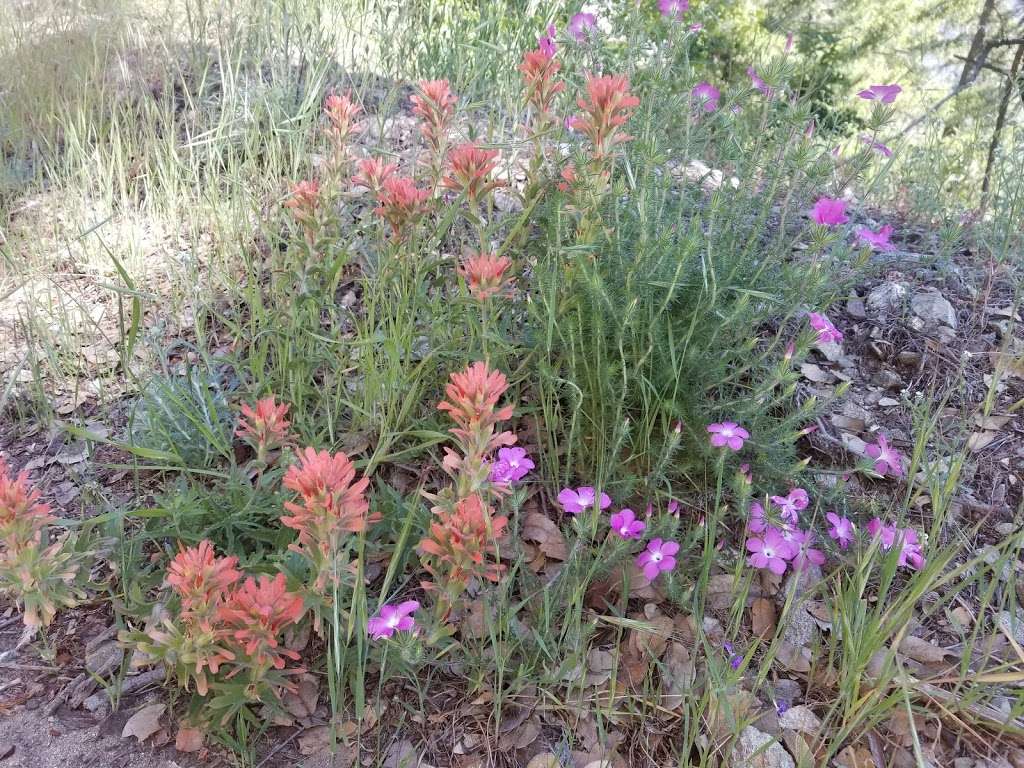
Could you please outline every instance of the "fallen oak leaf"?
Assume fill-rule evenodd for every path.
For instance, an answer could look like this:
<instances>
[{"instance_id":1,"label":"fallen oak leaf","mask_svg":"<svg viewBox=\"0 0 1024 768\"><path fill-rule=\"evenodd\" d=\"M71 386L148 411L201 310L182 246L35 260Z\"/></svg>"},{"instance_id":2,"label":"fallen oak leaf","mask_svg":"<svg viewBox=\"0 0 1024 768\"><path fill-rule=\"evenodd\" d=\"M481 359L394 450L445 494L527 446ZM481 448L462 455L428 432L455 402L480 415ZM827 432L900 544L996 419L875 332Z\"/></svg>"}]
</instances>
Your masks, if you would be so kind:
<instances>
[{"instance_id":1,"label":"fallen oak leaf","mask_svg":"<svg viewBox=\"0 0 1024 768\"><path fill-rule=\"evenodd\" d=\"M203 746L205 735L200 729L182 726L178 731L175 740L175 749L180 752L187 753L198 752Z\"/></svg>"},{"instance_id":2,"label":"fallen oak leaf","mask_svg":"<svg viewBox=\"0 0 1024 768\"><path fill-rule=\"evenodd\" d=\"M926 664L939 663L948 655L952 655L949 651L922 639L908 634L900 641L899 651L914 660Z\"/></svg>"},{"instance_id":3,"label":"fallen oak leaf","mask_svg":"<svg viewBox=\"0 0 1024 768\"><path fill-rule=\"evenodd\" d=\"M752 630L755 635L765 640L773 634L776 626L776 616L774 604L772 601L765 598L756 598L751 607L751 620Z\"/></svg>"},{"instance_id":4,"label":"fallen oak leaf","mask_svg":"<svg viewBox=\"0 0 1024 768\"><path fill-rule=\"evenodd\" d=\"M526 516L521 537L526 541L535 543L543 554L553 559L564 561L568 556L568 548L562 532L554 522L540 512L532 512Z\"/></svg>"},{"instance_id":5,"label":"fallen oak leaf","mask_svg":"<svg viewBox=\"0 0 1024 768\"><path fill-rule=\"evenodd\" d=\"M135 736L141 744L160 730L160 718L166 709L166 705L162 703L146 705L136 712L126 721L121 734L122 738Z\"/></svg>"}]
</instances>

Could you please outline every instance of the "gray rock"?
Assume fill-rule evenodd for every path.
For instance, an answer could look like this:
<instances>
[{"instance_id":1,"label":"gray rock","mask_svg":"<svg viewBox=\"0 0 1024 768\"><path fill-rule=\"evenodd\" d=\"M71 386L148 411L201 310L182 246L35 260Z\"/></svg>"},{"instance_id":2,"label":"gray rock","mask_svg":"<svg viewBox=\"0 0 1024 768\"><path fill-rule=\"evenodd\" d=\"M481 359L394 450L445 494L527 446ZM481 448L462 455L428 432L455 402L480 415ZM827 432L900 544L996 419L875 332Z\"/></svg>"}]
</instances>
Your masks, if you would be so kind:
<instances>
[{"instance_id":1,"label":"gray rock","mask_svg":"<svg viewBox=\"0 0 1024 768\"><path fill-rule=\"evenodd\" d=\"M928 325L937 326L944 326L955 330L957 326L957 318L955 310L949 301L936 290L925 290L917 293L911 298L911 310L915 316Z\"/></svg>"},{"instance_id":2,"label":"gray rock","mask_svg":"<svg viewBox=\"0 0 1024 768\"><path fill-rule=\"evenodd\" d=\"M859 320L864 320L867 316L865 304L863 300L858 297L851 297L846 304L846 312L852 317Z\"/></svg>"},{"instance_id":3,"label":"gray rock","mask_svg":"<svg viewBox=\"0 0 1024 768\"><path fill-rule=\"evenodd\" d=\"M889 369L883 368L876 372L871 379L871 383L885 389L902 389L905 385L904 381L896 372Z\"/></svg>"},{"instance_id":4,"label":"gray rock","mask_svg":"<svg viewBox=\"0 0 1024 768\"><path fill-rule=\"evenodd\" d=\"M1016 616L1008 611L1004 610L997 615L996 624L1020 644L1024 644L1024 615L1018 612Z\"/></svg>"},{"instance_id":5,"label":"gray rock","mask_svg":"<svg viewBox=\"0 0 1024 768\"><path fill-rule=\"evenodd\" d=\"M873 314L887 314L901 311L909 292L907 284L898 282L887 282L877 286L870 291L866 299L866 306Z\"/></svg>"},{"instance_id":6,"label":"gray rock","mask_svg":"<svg viewBox=\"0 0 1024 768\"><path fill-rule=\"evenodd\" d=\"M779 718L779 726L784 729L788 729L812 735L816 735L822 726L822 721L807 706L792 706L784 712Z\"/></svg>"},{"instance_id":7,"label":"gray rock","mask_svg":"<svg viewBox=\"0 0 1024 768\"><path fill-rule=\"evenodd\" d=\"M730 754L730 766L749 768L796 768L793 759L783 746L769 735L762 732L751 726L747 726L741 733Z\"/></svg>"}]
</instances>

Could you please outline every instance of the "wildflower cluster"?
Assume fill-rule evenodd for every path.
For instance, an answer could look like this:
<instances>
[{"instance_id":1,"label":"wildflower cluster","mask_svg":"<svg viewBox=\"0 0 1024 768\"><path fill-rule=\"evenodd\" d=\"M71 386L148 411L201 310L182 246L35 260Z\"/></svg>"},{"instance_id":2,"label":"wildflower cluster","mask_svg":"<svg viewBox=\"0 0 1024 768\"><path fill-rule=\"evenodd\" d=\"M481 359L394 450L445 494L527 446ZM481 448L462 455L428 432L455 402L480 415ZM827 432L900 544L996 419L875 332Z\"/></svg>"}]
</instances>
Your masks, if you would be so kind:
<instances>
[{"instance_id":1,"label":"wildflower cluster","mask_svg":"<svg viewBox=\"0 0 1024 768\"><path fill-rule=\"evenodd\" d=\"M446 140L454 115L454 106L457 100L451 91L447 80L435 80L433 81L420 81L417 85L417 93L411 97L414 114L422 120L420 129L435 160L441 160Z\"/></svg>"},{"instance_id":2,"label":"wildflower cluster","mask_svg":"<svg viewBox=\"0 0 1024 768\"><path fill-rule=\"evenodd\" d=\"M0 594L8 594L22 607L24 625L33 629L48 626L53 620L58 609L75 605L84 595L75 583L81 567L81 557L74 552L74 537L69 533L51 543L49 533L50 526L57 521L48 505L40 501L40 491L29 488L26 472L13 476L4 459L0 457Z\"/></svg>"},{"instance_id":3,"label":"wildflower cluster","mask_svg":"<svg viewBox=\"0 0 1024 768\"><path fill-rule=\"evenodd\" d=\"M291 442L289 430L290 424L287 418L289 408L288 404L278 404L273 396L258 400L254 408L248 404L242 405L239 423L235 433L255 451L257 464L265 467L273 456Z\"/></svg>"},{"instance_id":4,"label":"wildflower cluster","mask_svg":"<svg viewBox=\"0 0 1024 768\"><path fill-rule=\"evenodd\" d=\"M324 113L327 119L326 133L331 147L331 153L329 157L329 168L332 173L341 175L348 163L349 144L352 138L362 130L362 126L355 121L362 112L362 107L353 101L350 94L338 94L330 93L325 100Z\"/></svg>"},{"instance_id":5,"label":"wildflower cluster","mask_svg":"<svg viewBox=\"0 0 1024 768\"><path fill-rule=\"evenodd\" d=\"M337 585L345 566L348 549L344 541L347 535L364 531L368 525L379 521L381 515L369 512L369 503L365 494L370 479L363 477L358 479L350 458L342 452L334 454L308 447L298 454L298 463L289 467L283 478L284 487L298 494L297 501L284 502L287 514L281 517L281 524L298 531L298 540L289 547L308 561L313 577L312 588L315 593L323 593L329 584Z\"/></svg>"},{"instance_id":6,"label":"wildflower cluster","mask_svg":"<svg viewBox=\"0 0 1024 768\"><path fill-rule=\"evenodd\" d=\"M144 632L123 632L120 641L134 647L153 660L162 662L184 690L193 687L200 697L211 695L207 705L226 719L239 710L258 703L277 705L283 692L295 689L288 678L303 669L287 667L289 661L297 661L300 654L284 646L284 632L300 622L306 610L301 595L288 591L284 574L245 577L238 569L237 557L218 557L211 542L205 540L193 547L182 548L168 567L167 581L177 601L172 613Z\"/></svg>"}]
</instances>

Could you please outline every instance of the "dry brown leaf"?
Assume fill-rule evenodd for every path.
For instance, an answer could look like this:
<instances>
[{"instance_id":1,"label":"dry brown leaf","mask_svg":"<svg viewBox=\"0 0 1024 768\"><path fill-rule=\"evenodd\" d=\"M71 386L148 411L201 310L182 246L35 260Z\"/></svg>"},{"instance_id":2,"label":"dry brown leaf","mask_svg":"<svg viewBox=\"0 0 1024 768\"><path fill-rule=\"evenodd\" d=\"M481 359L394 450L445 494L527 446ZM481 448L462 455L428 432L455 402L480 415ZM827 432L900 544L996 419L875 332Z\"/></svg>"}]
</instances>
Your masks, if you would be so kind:
<instances>
[{"instance_id":1,"label":"dry brown leaf","mask_svg":"<svg viewBox=\"0 0 1024 768\"><path fill-rule=\"evenodd\" d=\"M316 711L319 692L319 686L316 676L305 674L299 678L295 691L285 693L283 700L284 707L293 716L300 719L309 717Z\"/></svg>"},{"instance_id":2,"label":"dry brown leaf","mask_svg":"<svg viewBox=\"0 0 1024 768\"><path fill-rule=\"evenodd\" d=\"M971 452L976 453L981 451L994 441L998 435L998 432L989 431L973 432L968 440L967 445Z\"/></svg>"},{"instance_id":3,"label":"dry brown leaf","mask_svg":"<svg viewBox=\"0 0 1024 768\"><path fill-rule=\"evenodd\" d=\"M412 743L407 740L403 740L393 744L388 751L387 756L383 764L383 768L417 768L420 763L420 757L416 749Z\"/></svg>"},{"instance_id":4,"label":"dry brown leaf","mask_svg":"<svg viewBox=\"0 0 1024 768\"><path fill-rule=\"evenodd\" d=\"M132 715L126 722L122 730L121 738L136 737L141 743L160 731L160 718L166 709L166 705L162 703L155 703L143 707Z\"/></svg>"},{"instance_id":5,"label":"dry brown leaf","mask_svg":"<svg viewBox=\"0 0 1024 768\"><path fill-rule=\"evenodd\" d=\"M756 598L751 607L751 616L752 630L755 635L765 639L769 637L774 633L776 625L776 616L774 603L770 600L765 598Z\"/></svg>"},{"instance_id":6,"label":"dry brown leaf","mask_svg":"<svg viewBox=\"0 0 1024 768\"><path fill-rule=\"evenodd\" d=\"M1012 415L992 415L986 416L982 414L976 414L974 420L977 427L984 430L989 430L998 431L1002 430L1013 417Z\"/></svg>"},{"instance_id":7,"label":"dry brown leaf","mask_svg":"<svg viewBox=\"0 0 1024 768\"><path fill-rule=\"evenodd\" d=\"M859 746L855 747L851 745L845 748L834 760L834 765L838 768L876 768L870 752L867 748Z\"/></svg>"},{"instance_id":8,"label":"dry brown leaf","mask_svg":"<svg viewBox=\"0 0 1024 768\"><path fill-rule=\"evenodd\" d=\"M814 754L805 736L793 730L783 730L782 735L783 742L795 760L797 766L811 766L815 765Z\"/></svg>"},{"instance_id":9,"label":"dry brown leaf","mask_svg":"<svg viewBox=\"0 0 1024 768\"><path fill-rule=\"evenodd\" d=\"M653 659L659 658L665 650L674 628L673 619L663 615L648 619L644 628L631 629L628 642L630 651L639 656L646 656Z\"/></svg>"},{"instance_id":10,"label":"dry brown leaf","mask_svg":"<svg viewBox=\"0 0 1024 768\"><path fill-rule=\"evenodd\" d=\"M300 753L305 756L309 756L317 754L329 748L331 744L331 737L330 726L326 725L318 725L305 729L298 738L298 744Z\"/></svg>"},{"instance_id":11,"label":"dry brown leaf","mask_svg":"<svg viewBox=\"0 0 1024 768\"><path fill-rule=\"evenodd\" d=\"M528 763L526 768L561 768L561 763L557 756L547 752L543 752L534 756Z\"/></svg>"},{"instance_id":12,"label":"dry brown leaf","mask_svg":"<svg viewBox=\"0 0 1024 768\"><path fill-rule=\"evenodd\" d=\"M836 380L834 375L823 369L817 365L810 363L803 363L800 368L801 374L809 380L815 383L824 383L822 384L832 383Z\"/></svg>"},{"instance_id":13,"label":"dry brown leaf","mask_svg":"<svg viewBox=\"0 0 1024 768\"><path fill-rule=\"evenodd\" d=\"M916 661L927 664L941 662L950 652L945 649L914 636L909 635L904 637L900 643L899 650L907 656Z\"/></svg>"},{"instance_id":14,"label":"dry brown leaf","mask_svg":"<svg viewBox=\"0 0 1024 768\"><path fill-rule=\"evenodd\" d=\"M796 672L809 672L811 667L810 661L811 653L809 649L805 647L798 648L788 641L784 640L780 642L776 656L776 659L787 668Z\"/></svg>"},{"instance_id":15,"label":"dry brown leaf","mask_svg":"<svg viewBox=\"0 0 1024 768\"><path fill-rule=\"evenodd\" d=\"M200 729L183 726L179 728L175 740L175 747L177 751L185 753L190 753L199 751L203 746L205 735Z\"/></svg>"},{"instance_id":16,"label":"dry brown leaf","mask_svg":"<svg viewBox=\"0 0 1024 768\"><path fill-rule=\"evenodd\" d=\"M568 549L564 536L556 524L546 516L539 512L532 512L527 515L523 528L522 535L524 540L536 543L539 549L544 555L553 559L564 561L568 556Z\"/></svg>"},{"instance_id":17,"label":"dry brown leaf","mask_svg":"<svg viewBox=\"0 0 1024 768\"><path fill-rule=\"evenodd\" d=\"M509 751L515 749L523 749L534 743L541 734L541 725L536 717L531 717L513 729L501 736L498 745L499 751Z\"/></svg>"},{"instance_id":18,"label":"dry brown leaf","mask_svg":"<svg viewBox=\"0 0 1024 768\"><path fill-rule=\"evenodd\" d=\"M662 706L670 709L674 709L682 705L685 696L692 688L696 676L694 664L685 646L674 641L669 647L662 666Z\"/></svg>"},{"instance_id":19,"label":"dry brown leaf","mask_svg":"<svg viewBox=\"0 0 1024 768\"><path fill-rule=\"evenodd\" d=\"M617 665L616 653L606 650L592 648L587 655L587 671L584 681L584 686L596 686L606 682Z\"/></svg>"}]
</instances>

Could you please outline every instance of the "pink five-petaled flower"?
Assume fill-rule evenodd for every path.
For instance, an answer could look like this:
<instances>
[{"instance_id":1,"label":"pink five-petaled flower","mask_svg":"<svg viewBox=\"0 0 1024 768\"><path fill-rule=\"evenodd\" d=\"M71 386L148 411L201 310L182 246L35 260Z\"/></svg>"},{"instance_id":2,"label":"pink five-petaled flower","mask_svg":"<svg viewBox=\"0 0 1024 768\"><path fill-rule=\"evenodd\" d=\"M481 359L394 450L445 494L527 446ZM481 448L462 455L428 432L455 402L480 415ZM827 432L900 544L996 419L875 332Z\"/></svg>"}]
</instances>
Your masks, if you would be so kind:
<instances>
[{"instance_id":1,"label":"pink five-petaled flower","mask_svg":"<svg viewBox=\"0 0 1024 768\"><path fill-rule=\"evenodd\" d=\"M758 501L752 501L750 505L749 516L747 527L748 531L754 533L762 533L768 528L764 508Z\"/></svg>"},{"instance_id":2,"label":"pink five-petaled flower","mask_svg":"<svg viewBox=\"0 0 1024 768\"><path fill-rule=\"evenodd\" d=\"M782 537L777 529L768 527L760 537L749 538L746 543L747 550L751 553L748 559L749 564L756 568L762 569L766 568L777 575L782 575L786 570L787 562L793 555L791 547Z\"/></svg>"},{"instance_id":3,"label":"pink five-petaled flower","mask_svg":"<svg viewBox=\"0 0 1024 768\"><path fill-rule=\"evenodd\" d=\"M874 469L881 475L889 474L898 478L904 476L903 457L899 452L888 444L886 436L880 433L876 444L866 446L866 452L869 457L874 460Z\"/></svg>"},{"instance_id":4,"label":"pink five-petaled flower","mask_svg":"<svg viewBox=\"0 0 1024 768\"><path fill-rule=\"evenodd\" d=\"M793 571L801 572L812 565L819 566L823 565L826 558L823 552L811 546L814 537L811 531L796 531L792 537L796 547L796 552L792 560Z\"/></svg>"},{"instance_id":5,"label":"pink five-petaled flower","mask_svg":"<svg viewBox=\"0 0 1024 768\"><path fill-rule=\"evenodd\" d=\"M556 32L556 27L552 24L547 27L545 34L538 37L538 48L549 57L553 57L557 51L557 45L555 40Z\"/></svg>"},{"instance_id":6,"label":"pink five-petaled flower","mask_svg":"<svg viewBox=\"0 0 1024 768\"><path fill-rule=\"evenodd\" d=\"M636 557L636 564L648 581L653 581L661 572L670 571L677 565L675 556L679 550L679 544L673 541L664 541L658 537L649 542L647 548Z\"/></svg>"},{"instance_id":7,"label":"pink five-petaled flower","mask_svg":"<svg viewBox=\"0 0 1024 768\"><path fill-rule=\"evenodd\" d=\"M799 512L806 508L809 502L809 498L807 492L801 488L793 488L786 497L778 496L773 496L772 500L781 510L780 517L794 524L798 523Z\"/></svg>"},{"instance_id":8,"label":"pink five-petaled flower","mask_svg":"<svg viewBox=\"0 0 1024 768\"><path fill-rule=\"evenodd\" d=\"M616 145L631 140L632 137L618 130L631 116L634 109L641 101L630 92L630 84L627 75L588 75L586 84L588 99L578 97L577 104L584 114L572 118L571 127L587 136L591 141L595 155L599 157L607 156Z\"/></svg>"},{"instance_id":9,"label":"pink five-petaled flower","mask_svg":"<svg viewBox=\"0 0 1024 768\"><path fill-rule=\"evenodd\" d=\"M841 225L847 222L848 218L845 213L846 202L844 200L825 197L821 197L816 202L811 212L811 216L814 222L819 225L831 227Z\"/></svg>"},{"instance_id":10,"label":"pink five-petaled flower","mask_svg":"<svg viewBox=\"0 0 1024 768\"><path fill-rule=\"evenodd\" d=\"M375 196L381 193L384 181L393 176L397 170L397 164L387 163L382 158L365 158L359 162L359 169L352 179L353 185L368 188Z\"/></svg>"},{"instance_id":11,"label":"pink five-petaled flower","mask_svg":"<svg viewBox=\"0 0 1024 768\"><path fill-rule=\"evenodd\" d=\"M835 540L841 549L846 549L852 543L854 536L855 528L854 523L844 516L840 516L833 512L826 513L826 519L829 523L828 534L833 540Z\"/></svg>"},{"instance_id":12,"label":"pink five-petaled flower","mask_svg":"<svg viewBox=\"0 0 1024 768\"><path fill-rule=\"evenodd\" d=\"M742 448L744 443L750 436L746 429L731 421L709 424L707 430L710 435L711 445L717 448L727 447L734 451L738 451Z\"/></svg>"},{"instance_id":13,"label":"pink five-petaled flower","mask_svg":"<svg viewBox=\"0 0 1024 768\"><path fill-rule=\"evenodd\" d=\"M564 488L558 495L557 499L566 514L575 515L581 513L594 506L596 499L596 491L594 487L584 486L576 489ZM600 496L600 509L604 510L610 506L612 502L607 494L602 492Z\"/></svg>"},{"instance_id":14,"label":"pink five-petaled flower","mask_svg":"<svg viewBox=\"0 0 1024 768\"><path fill-rule=\"evenodd\" d=\"M821 314L812 312L808 314L808 318L809 324L813 330L817 331L817 341L822 344L835 343L841 343L844 337L842 333L834 326L828 318Z\"/></svg>"},{"instance_id":15,"label":"pink five-petaled flower","mask_svg":"<svg viewBox=\"0 0 1024 768\"><path fill-rule=\"evenodd\" d=\"M646 528L646 524L642 520L637 520L634 511L628 508L625 508L610 517L610 527L624 540L640 538Z\"/></svg>"},{"instance_id":16,"label":"pink five-petaled flower","mask_svg":"<svg viewBox=\"0 0 1024 768\"><path fill-rule=\"evenodd\" d=\"M389 222L396 237L400 236L406 227L416 223L428 210L429 190L417 188L412 178L391 176L383 180L381 189L378 195L379 206L373 211Z\"/></svg>"},{"instance_id":17,"label":"pink five-petaled flower","mask_svg":"<svg viewBox=\"0 0 1024 768\"><path fill-rule=\"evenodd\" d=\"M491 253L480 253L465 259L458 268L458 272L466 281L471 296L478 301L484 301L498 295L508 293L512 282L505 274L513 262L507 257L500 257Z\"/></svg>"},{"instance_id":18,"label":"pink five-petaled flower","mask_svg":"<svg viewBox=\"0 0 1024 768\"><path fill-rule=\"evenodd\" d=\"M464 195L474 204L495 189L507 185L504 181L491 179L490 176L497 165L496 159L499 154L497 150L487 150L472 142L456 146L448 155L448 174L442 179L442 186Z\"/></svg>"},{"instance_id":19,"label":"pink five-petaled flower","mask_svg":"<svg viewBox=\"0 0 1024 768\"><path fill-rule=\"evenodd\" d=\"M255 409L247 404L243 404L241 410L242 415L235 433L238 437L242 438L253 447L261 458L265 457L267 452L283 447L288 442L290 422L286 418L289 408L287 404L278 404L272 395L257 401Z\"/></svg>"},{"instance_id":20,"label":"pink five-petaled flower","mask_svg":"<svg viewBox=\"0 0 1024 768\"><path fill-rule=\"evenodd\" d=\"M860 91L857 95L861 98L867 100L880 100L882 103L889 104L893 102L902 89L898 84L890 84L888 85L873 85L866 89Z\"/></svg>"},{"instance_id":21,"label":"pink five-petaled flower","mask_svg":"<svg viewBox=\"0 0 1024 768\"><path fill-rule=\"evenodd\" d=\"M868 147L881 153L885 157L891 157L893 153L891 149L886 145L867 135L862 135L860 138Z\"/></svg>"},{"instance_id":22,"label":"pink five-petaled flower","mask_svg":"<svg viewBox=\"0 0 1024 768\"><path fill-rule=\"evenodd\" d=\"M527 455L525 449L516 446L499 449L497 460L492 464L489 476L491 482L501 484L511 484L519 481L535 467L534 463Z\"/></svg>"},{"instance_id":23,"label":"pink five-petaled flower","mask_svg":"<svg viewBox=\"0 0 1024 768\"><path fill-rule=\"evenodd\" d=\"M895 250L895 246L889 241L894 228L890 225L885 225L875 232L868 228L864 227L858 228L855 233L857 239L866 245L877 249L884 252L890 252Z\"/></svg>"},{"instance_id":24,"label":"pink five-petaled flower","mask_svg":"<svg viewBox=\"0 0 1024 768\"><path fill-rule=\"evenodd\" d=\"M372 639L377 640L392 637L396 631L411 631L417 626L411 614L420 608L419 601L409 600L394 606L387 604L381 605L377 615L369 619L367 623L368 632Z\"/></svg>"},{"instance_id":25,"label":"pink five-petaled flower","mask_svg":"<svg viewBox=\"0 0 1024 768\"><path fill-rule=\"evenodd\" d=\"M578 42L583 42L592 32L596 26L597 19L594 14L584 12L580 12L572 16L568 24L568 33Z\"/></svg>"},{"instance_id":26,"label":"pink five-petaled flower","mask_svg":"<svg viewBox=\"0 0 1024 768\"><path fill-rule=\"evenodd\" d=\"M658 7L660 14L664 17L674 21L678 21L682 20L684 14L689 8L688 0L658 0Z\"/></svg>"},{"instance_id":27,"label":"pink five-petaled flower","mask_svg":"<svg viewBox=\"0 0 1024 768\"><path fill-rule=\"evenodd\" d=\"M719 90L708 82L704 81L697 84L692 90L691 95L693 100L703 108L706 112L712 112L718 109L721 94Z\"/></svg>"}]
</instances>

